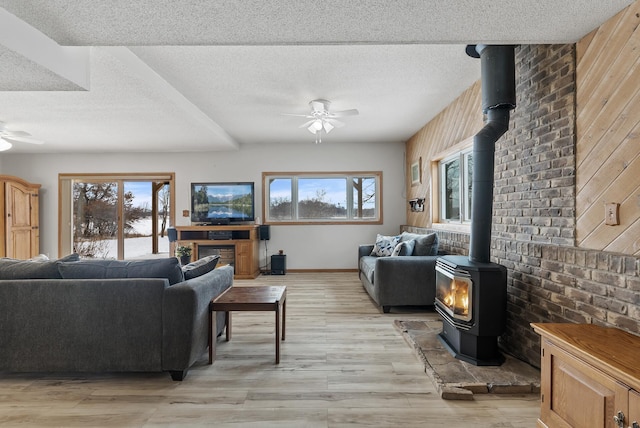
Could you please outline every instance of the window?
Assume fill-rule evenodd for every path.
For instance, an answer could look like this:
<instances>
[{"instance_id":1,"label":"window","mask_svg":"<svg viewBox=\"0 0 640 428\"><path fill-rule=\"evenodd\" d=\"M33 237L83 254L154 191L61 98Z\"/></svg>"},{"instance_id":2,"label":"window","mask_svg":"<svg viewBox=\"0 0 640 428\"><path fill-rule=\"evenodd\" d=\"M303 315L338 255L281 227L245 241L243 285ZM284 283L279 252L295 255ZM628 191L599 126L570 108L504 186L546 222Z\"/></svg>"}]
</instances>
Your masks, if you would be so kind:
<instances>
[{"instance_id":1,"label":"window","mask_svg":"<svg viewBox=\"0 0 640 428\"><path fill-rule=\"evenodd\" d=\"M322 223L353 222L380 223L382 218L380 195L382 172L373 172L369 173L263 173L263 201L265 201L265 222L296 223Z\"/></svg>"},{"instance_id":2,"label":"window","mask_svg":"<svg viewBox=\"0 0 640 428\"><path fill-rule=\"evenodd\" d=\"M471 218L471 197L473 162L473 155L470 148L444 159L439 162L439 184L440 206L440 219L444 222L460 222L458 223L470 222Z\"/></svg>"}]
</instances>

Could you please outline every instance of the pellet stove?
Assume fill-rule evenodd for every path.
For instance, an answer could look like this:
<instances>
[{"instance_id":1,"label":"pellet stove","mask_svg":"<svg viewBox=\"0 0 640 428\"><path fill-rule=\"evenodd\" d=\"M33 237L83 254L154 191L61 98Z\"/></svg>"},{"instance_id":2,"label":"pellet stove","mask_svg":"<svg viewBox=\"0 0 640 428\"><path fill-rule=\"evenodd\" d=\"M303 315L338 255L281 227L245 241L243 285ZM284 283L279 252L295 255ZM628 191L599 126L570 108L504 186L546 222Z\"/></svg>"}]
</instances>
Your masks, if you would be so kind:
<instances>
[{"instance_id":1,"label":"pellet stove","mask_svg":"<svg viewBox=\"0 0 640 428\"><path fill-rule=\"evenodd\" d=\"M442 342L456 358L477 365L500 365L505 360L498 348L498 337L505 331L506 313L506 267L490 262L491 230L492 226L495 142L508 130L511 109L515 108L515 72L514 47L506 45L468 45L467 54L481 60L482 109L486 115L485 126L474 136L473 153L471 219L471 235L469 256L443 256L436 261L436 297L435 306L443 320L443 329L439 336Z\"/></svg>"},{"instance_id":2,"label":"pellet stove","mask_svg":"<svg viewBox=\"0 0 640 428\"><path fill-rule=\"evenodd\" d=\"M436 296L435 307L443 320L443 329L440 335L441 340L453 355L457 358L475 365L501 365L504 359L498 348L497 339L504 331L506 312L506 267L493 263L482 263L470 262L466 256L443 256L436 261Z\"/></svg>"}]
</instances>

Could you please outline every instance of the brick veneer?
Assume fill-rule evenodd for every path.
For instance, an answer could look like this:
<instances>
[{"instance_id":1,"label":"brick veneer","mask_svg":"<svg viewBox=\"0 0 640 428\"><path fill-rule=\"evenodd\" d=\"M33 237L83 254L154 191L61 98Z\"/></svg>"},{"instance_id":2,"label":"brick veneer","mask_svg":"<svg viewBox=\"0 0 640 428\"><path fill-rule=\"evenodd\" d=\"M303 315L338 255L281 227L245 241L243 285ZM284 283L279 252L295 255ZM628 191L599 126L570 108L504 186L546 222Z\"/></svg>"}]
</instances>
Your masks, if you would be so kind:
<instances>
[{"instance_id":1,"label":"brick veneer","mask_svg":"<svg viewBox=\"0 0 640 428\"><path fill-rule=\"evenodd\" d=\"M508 267L508 308L506 332L500 339L501 346L508 352L539 367L540 340L528 324L532 322L577 322L616 326L633 333L640 333L640 258L575 247L575 45L528 45L516 47L516 77L518 104L512 115L510 129L496 144L496 156L492 250L492 261ZM404 226L406 230L417 232L437 231L443 251L454 254L468 254L469 234Z\"/></svg>"}]
</instances>

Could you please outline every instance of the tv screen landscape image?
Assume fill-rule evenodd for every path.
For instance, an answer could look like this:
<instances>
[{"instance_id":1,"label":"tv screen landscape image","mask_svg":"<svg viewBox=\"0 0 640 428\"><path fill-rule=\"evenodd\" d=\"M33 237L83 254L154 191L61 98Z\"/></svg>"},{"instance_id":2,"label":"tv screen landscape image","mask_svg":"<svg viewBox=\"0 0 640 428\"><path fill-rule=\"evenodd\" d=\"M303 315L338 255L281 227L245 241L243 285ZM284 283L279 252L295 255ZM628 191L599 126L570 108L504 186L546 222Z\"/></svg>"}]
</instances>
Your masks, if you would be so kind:
<instances>
[{"instance_id":1,"label":"tv screen landscape image","mask_svg":"<svg viewBox=\"0 0 640 428\"><path fill-rule=\"evenodd\" d=\"M194 223L222 223L226 222L233 223L254 221L254 182L222 182L220 183L191 183L191 221Z\"/></svg>"}]
</instances>

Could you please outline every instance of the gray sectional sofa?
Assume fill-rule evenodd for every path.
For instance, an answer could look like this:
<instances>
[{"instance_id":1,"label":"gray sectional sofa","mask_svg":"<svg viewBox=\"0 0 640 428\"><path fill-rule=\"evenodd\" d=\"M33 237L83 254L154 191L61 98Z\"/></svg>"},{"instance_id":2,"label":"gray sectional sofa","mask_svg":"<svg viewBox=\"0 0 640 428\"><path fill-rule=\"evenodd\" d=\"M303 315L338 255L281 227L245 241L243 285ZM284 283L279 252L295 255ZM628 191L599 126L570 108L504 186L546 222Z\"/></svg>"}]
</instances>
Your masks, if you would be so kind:
<instances>
[{"instance_id":1,"label":"gray sectional sofa","mask_svg":"<svg viewBox=\"0 0 640 428\"><path fill-rule=\"evenodd\" d=\"M54 261L22 261L0 258L0 371L19 372L147 372L168 371L174 380L182 380L193 363L202 358L208 346L209 302L233 284L233 266L216 267L213 259L195 262L189 269L183 269L176 258L153 259L136 261L79 261L76 254ZM220 313L217 320L218 334L224 329L224 313Z\"/></svg>"},{"instance_id":2,"label":"gray sectional sofa","mask_svg":"<svg viewBox=\"0 0 640 428\"><path fill-rule=\"evenodd\" d=\"M438 238L436 234L417 234L404 232L396 236L388 236L378 235L375 244L360 245L358 249L358 255L359 277L365 289L377 305L381 307L384 313L388 313L393 306L428 306L434 304L436 291L435 280L435 262L438 257Z\"/></svg>"}]
</instances>

